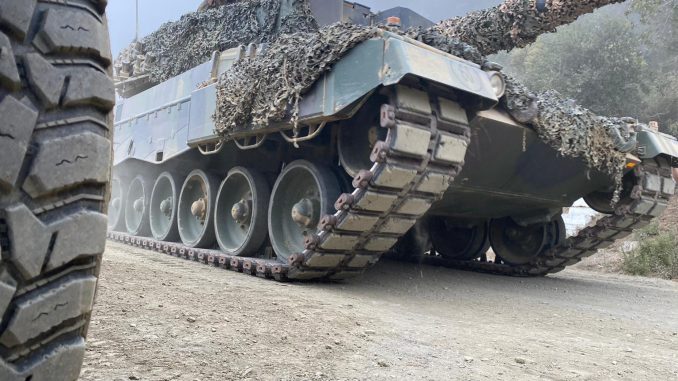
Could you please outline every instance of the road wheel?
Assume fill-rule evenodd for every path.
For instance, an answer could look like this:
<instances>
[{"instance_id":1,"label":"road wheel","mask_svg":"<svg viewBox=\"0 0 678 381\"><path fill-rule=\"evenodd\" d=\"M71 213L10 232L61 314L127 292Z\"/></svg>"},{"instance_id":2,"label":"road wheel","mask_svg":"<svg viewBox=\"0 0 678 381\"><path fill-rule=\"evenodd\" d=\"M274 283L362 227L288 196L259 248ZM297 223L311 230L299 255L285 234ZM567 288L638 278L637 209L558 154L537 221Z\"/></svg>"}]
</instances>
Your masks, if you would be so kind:
<instances>
[{"instance_id":1,"label":"road wheel","mask_svg":"<svg viewBox=\"0 0 678 381\"><path fill-rule=\"evenodd\" d=\"M449 218L443 217L434 217L430 223L431 235L434 249L443 257L448 259L465 260L473 260L483 255L489 250L490 244L488 230L489 232L488 222L462 223Z\"/></svg>"},{"instance_id":2,"label":"road wheel","mask_svg":"<svg viewBox=\"0 0 678 381\"><path fill-rule=\"evenodd\" d=\"M215 229L217 241L222 251L235 256L255 256L266 240L268 232L267 216L270 198L270 187L263 175L256 171L242 167L236 167L230 171L226 179L222 182L218 192L215 210Z\"/></svg>"},{"instance_id":3,"label":"road wheel","mask_svg":"<svg viewBox=\"0 0 678 381\"><path fill-rule=\"evenodd\" d=\"M178 228L180 237L184 245L195 248L210 248L215 244L214 218L214 204L219 183L214 176L201 170L194 170L187 177L182 187L179 198L177 217Z\"/></svg>"},{"instance_id":4,"label":"road wheel","mask_svg":"<svg viewBox=\"0 0 678 381\"><path fill-rule=\"evenodd\" d=\"M333 204L340 194L340 188L339 183L330 168L303 160L298 160L287 165L276 181L271 196L268 213L268 227L271 244L279 260L286 262L291 255L302 253L305 248L305 238L317 232L318 223L323 216L332 214L335 209Z\"/></svg>"},{"instance_id":5,"label":"road wheel","mask_svg":"<svg viewBox=\"0 0 678 381\"><path fill-rule=\"evenodd\" d=\"M110 112L116 99L109 74L111 60L104 0L70 1L0 0L0 380L76 380L79 374L85 350L85 340L93 304L107 227L108 187L112 154Z\"/></svg>"},{"instance_id":6,"label":"road wheel","mask_svg":"<svg viewBox=\"0 0 678 381\"><path fill-rule=\"evenodd\" d=\"M527 226L522 226L516 223L510 216L502 219L494 220L490 223L490 228L489 235L492 247L497 256L502 259L505 263L512 265L523 265L529 263L541 253L546 248L549 241L549 229L553 227L551 223L539 223Z\"/></svg>"}]
</instances>

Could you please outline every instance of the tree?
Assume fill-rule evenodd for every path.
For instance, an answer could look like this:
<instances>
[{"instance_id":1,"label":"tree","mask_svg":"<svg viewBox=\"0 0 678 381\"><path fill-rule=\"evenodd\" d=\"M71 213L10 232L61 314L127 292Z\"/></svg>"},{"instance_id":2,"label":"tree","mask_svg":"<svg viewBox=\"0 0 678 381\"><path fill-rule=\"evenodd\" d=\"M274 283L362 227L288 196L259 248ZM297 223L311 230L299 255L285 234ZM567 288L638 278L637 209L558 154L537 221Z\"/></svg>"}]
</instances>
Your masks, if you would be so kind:
<instances>
[{"instance_id":1,"label":"tree","mask_svg":"<svg viewBox=\"0 0 678 381\"><path fill-rule=\"evenodd\" d=\"M631 3L601 9L593 14L582 17L572 25L559 28L557 33L541 36L532 46L499 55L495 58L506 67L507 71L522 80L531 88L537 91L555 89L565 96L575 99L584 106L601 115L620 116L632 116L644 121L657 120L663 131L678 135L678 19L678 0L635 0Z\"/></svg>"},{"instance_id":2,"label":"tree","mask_svg":"<svg viewBox=\"0 0 678 381\"><path fill-rule=\"evenodd\" d=\"M678 0L634 0L631 9L631 15L638 15L640 19L640 24L646 49L645 54L653 80L656 85L651 87L646 101L647 105L646 111L648 118L659 121L663 130L678 137Z\"/></svg>"}]
</instances>

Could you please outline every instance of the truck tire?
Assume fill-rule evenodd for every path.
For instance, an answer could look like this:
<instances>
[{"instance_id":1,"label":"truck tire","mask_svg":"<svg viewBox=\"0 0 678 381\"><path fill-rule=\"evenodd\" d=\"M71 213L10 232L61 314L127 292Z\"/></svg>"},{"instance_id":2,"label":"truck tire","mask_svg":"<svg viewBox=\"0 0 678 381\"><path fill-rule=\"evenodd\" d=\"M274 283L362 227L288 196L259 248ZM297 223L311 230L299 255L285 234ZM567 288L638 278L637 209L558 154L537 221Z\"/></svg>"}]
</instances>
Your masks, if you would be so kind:
<instances>
[{"instance_id":1,"label":"truck tire","mask_svg":"<svg viewBox=\"0 0 678 381\"><path fill-rule=\"evenodd\" d=\"M107 0L0 0L0 380L74 380L78 378L85 351L85 340L93 304L107 227L107 210L112 154L112 109L116 100L110 76L111 54L105 11Z\"/></svg>"}]
</instances>

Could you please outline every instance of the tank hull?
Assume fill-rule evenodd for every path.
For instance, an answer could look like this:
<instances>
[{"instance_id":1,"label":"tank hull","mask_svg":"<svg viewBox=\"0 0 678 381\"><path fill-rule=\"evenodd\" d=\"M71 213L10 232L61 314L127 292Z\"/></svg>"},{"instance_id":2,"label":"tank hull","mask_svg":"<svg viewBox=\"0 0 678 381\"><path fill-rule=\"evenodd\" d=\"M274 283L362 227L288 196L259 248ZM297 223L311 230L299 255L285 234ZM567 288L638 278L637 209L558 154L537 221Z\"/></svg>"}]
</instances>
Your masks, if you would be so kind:
<instances>
[{"instance_id":1,"label":"tank hull","mask_svg":"<svg viewBox=\"0 0 678 381\"><path fill-rule=\"evenodd\" d=\"M581 159L564 157L541 140L532 129L515 122L499 109L478 113L471 123L471 143L462 172L445 194L444 198L431 208L429 214L465 218L487 219L518 215L540 214L551 210L570 206L578 199L597 190L612 186L614 180L606 174L590 170Z\"/></svg>"},{"instance_id":2,"label":"tank hull","mask_svg":"<svg viewBox=\"0 0 678 381\"><path fill-rule=\"evenodd\" d=\"M503 76L401 36L384 33L357 46L320 79L300 101L298 125L287 119L264 126L243 126L219 132L213 117L218 101L214 80L242 56L242 49L215 54L211 61L122 102L117 108L114 176L121 179L141 179L149 190L169 175L177 186L165 188L162 198L148 205L152 195L135 190L134 197L124 197L126 210L138 210L137 217L156 216L142 223L178 231L182 242L159 242L131 231L116 233L115 239L205 258L237 270L278 279L344 279L360 274L390 251L402 259L420 260L427 254L452 266L512 275L543 275L558 271L648 223L665 209L675 189L669 167L678 155L678 142L649 132L639 133L640 156L631 158L625 175L623 199L604 224L568 241L560 214L577 200L598 191L606 207L605 195L614 191L616 183L611 176L588 169L582 159L564 156L544 142L531 127L514 121L502 108ZM256 181L238 181L237 196L216 197L228 193L224 186L235 168ZM225 235L232 250L220 250L216 235ZM490 262L486 255L490 243L498 255ZM268 204L255 198L261 194L270 195ZM268 238L260 227L268 224ZM156 207L155 213L145 213L148 207Z\"/></svg>"}]
</instances>

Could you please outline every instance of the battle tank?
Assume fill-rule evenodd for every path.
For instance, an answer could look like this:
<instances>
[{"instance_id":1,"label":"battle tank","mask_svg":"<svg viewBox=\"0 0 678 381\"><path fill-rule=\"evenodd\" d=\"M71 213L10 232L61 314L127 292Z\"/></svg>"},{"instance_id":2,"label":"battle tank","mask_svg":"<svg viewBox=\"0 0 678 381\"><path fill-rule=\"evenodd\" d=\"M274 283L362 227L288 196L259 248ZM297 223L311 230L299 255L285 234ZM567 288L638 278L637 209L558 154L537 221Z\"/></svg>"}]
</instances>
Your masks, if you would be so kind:
<instances>
[{"instance_id":1,"label":"battle tank","mask_svg":"<svg viewBox=\"0 0 678 381\"><path fill-rule=\"evenodd\" d=\"M646 225L663 212L675 190L670 168L678 165L678 141L630 120L595 120L606 127L588 136L559 136L561 148L544 137L573 131L559 127L555 134L552 118L576 115L584 122L588 114L561 101L532 96L501 73L495 65L462 58L468 49L456 57L394 28L362 29L341 25L328 34L342 40L344 48L323 63L332 70L318 71L318 77L291 85L284 95L270 92L266 82L276 82L280 71L294 71L297 62L276 50L291 46L265 42L215 52L210 60L149 88L147 76L140 87L126 78L118 87L128 97L116 105L115 162L109 221L109 238L255 275L280 279L345 279L362 273L387 253L405 259L428 261L448 266L509 275L534 276L558 272ZM561 211L582 197L606 218L567 239ZM590 147L604 147L603 162L591 152L571 156L565 145L583 138ZM282 0L277 8L276 25L283 25L297 1ZM271 70L272 60L278 58L280 70ZM542 12L545 4L537 2L534 12ZM314 52L327 54L324 44ZM491 246L496 258L486 255ZM256 86L259 95L247 93Z\"/></svg>"}]
</instances>

